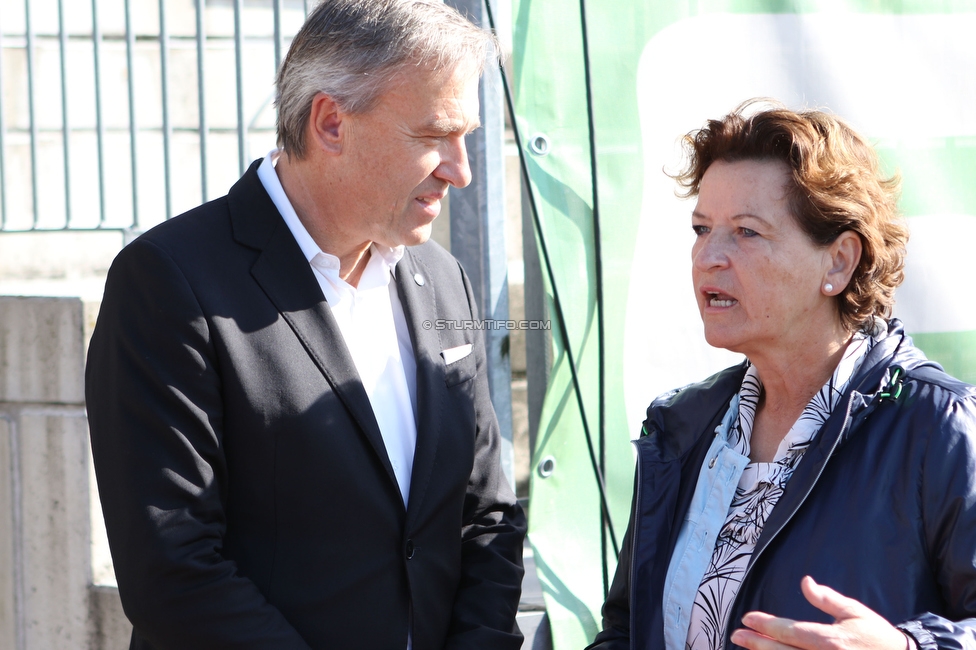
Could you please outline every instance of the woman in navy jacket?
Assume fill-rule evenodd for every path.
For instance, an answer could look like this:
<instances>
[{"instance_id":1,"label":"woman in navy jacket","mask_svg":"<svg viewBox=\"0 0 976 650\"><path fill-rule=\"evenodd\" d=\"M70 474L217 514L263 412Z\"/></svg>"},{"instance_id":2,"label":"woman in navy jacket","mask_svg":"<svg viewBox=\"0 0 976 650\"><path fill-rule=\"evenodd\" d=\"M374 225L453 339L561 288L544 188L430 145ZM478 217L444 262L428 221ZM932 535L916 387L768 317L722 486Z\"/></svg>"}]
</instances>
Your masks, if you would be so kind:
<instances>
[{"instance_id":1,"label":"woman in navy jacket","mask_svg":"<svg viewBox=\"0 0 976 650\"><path fill-rule=\"evenodd\" d=\"M897 320L889 318L895 289L902 281L907 230L896 209L898 181L881 177L875 152L838 118L818 111L795 112L776 107L758 110L749 102L685 138L691 162L677 180L698 200L694 213L693 281L708 343L745 354L746 361L700 383L664 395L650 405L639 440L636 485L630 525L604 612L604 627L591 649L714 650L737 647L759 650L976 648L976 389L949 376L914 347Z\"/></svg>"}]
</instances>

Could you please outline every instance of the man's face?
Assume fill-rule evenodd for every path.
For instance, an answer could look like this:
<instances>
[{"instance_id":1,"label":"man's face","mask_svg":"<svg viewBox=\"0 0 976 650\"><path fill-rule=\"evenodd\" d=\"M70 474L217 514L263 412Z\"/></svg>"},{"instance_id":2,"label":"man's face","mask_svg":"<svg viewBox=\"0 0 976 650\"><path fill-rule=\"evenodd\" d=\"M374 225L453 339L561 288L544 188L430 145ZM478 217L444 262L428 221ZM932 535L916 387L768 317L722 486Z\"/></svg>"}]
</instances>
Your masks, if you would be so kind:
<instances>
[{"instance_id":1,"label":"man's face","mask_svg":"<svg viewBox=\"0 0 976 650\"><path fill-rule=\"evenodd\" d=\"M463 137L479 126L478 74L464 70L447 72L408 67L397 76L374 108L364 114L345 115L342 147L344 191L353 207L345 224L357 237L390 247L421 244L429 238L432 221L439 215L441 199L447 194L449 186L464 187L472 180Z\"/></svg>"}]
</instances>

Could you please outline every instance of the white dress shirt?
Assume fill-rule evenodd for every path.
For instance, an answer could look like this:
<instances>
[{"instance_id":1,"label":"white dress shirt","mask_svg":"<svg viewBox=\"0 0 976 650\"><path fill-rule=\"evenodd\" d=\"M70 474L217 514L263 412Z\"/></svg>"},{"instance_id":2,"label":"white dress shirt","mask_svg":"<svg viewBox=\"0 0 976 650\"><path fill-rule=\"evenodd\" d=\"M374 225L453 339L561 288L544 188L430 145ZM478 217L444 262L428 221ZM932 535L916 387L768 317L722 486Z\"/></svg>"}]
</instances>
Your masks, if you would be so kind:
<instances>
[{"instance_id":1,"label":"white dress shirt","mask_svg":"<svg viewBox=\"0 0 976 650\"><path fill-rule=\"evenodd\" d=\"M352 286L340 277L340 260L336 256L323 252L306 230L285 193L274 168L281 150L272 150L258 168L258 176L307 259L329 305L368 396L404 501L407 506L417 436L416 423L416 364L406 319L394 281L396 264L404 254L403 245L393 249L371 244L370 257L357 286Z\"/></svg>"}]
</instances>

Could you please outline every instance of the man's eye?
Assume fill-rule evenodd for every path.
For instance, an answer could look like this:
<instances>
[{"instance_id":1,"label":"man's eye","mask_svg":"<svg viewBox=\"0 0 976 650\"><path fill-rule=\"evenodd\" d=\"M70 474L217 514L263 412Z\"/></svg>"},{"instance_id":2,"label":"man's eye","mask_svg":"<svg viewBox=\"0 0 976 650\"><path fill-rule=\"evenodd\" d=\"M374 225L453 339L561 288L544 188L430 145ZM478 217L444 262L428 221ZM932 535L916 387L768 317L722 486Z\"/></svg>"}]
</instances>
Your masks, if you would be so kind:
<instances>
[{"instance_id":1,"label":"man's eye","mask_svg":"<svg viewBox=\"0 0 976 650\"><path fill-rule=\"evenodd\" d=\"M753 237L758 235L759 234L755 231L751 229L747 228L741 228L740 230L741 234L745 237Z\"/></svg>"},{"instance_id":2,"label":"man's eye","mask_svg":"<svg viewBox=\"0 0 976 650\"><path fill-rule=\"evenodd\" d=\"M692 228L696 235L699 236L703 235L709 232L709 228L705 226L701 225L693 225Z\"/></svg>"}]
</instances>

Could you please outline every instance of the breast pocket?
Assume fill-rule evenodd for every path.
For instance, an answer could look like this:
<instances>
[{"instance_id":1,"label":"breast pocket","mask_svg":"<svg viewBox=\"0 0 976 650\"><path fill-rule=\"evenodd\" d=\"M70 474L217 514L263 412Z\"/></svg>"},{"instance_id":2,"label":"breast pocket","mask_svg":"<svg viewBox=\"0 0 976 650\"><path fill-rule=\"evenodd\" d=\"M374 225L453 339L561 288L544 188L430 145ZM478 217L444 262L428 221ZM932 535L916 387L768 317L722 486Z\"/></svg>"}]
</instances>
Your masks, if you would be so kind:
<instances>
[{"instance_id":1,"label":"breast pocket","mask_svg":"<svg viewBox=\"0 0 976 650\"><path fill-rule=\"evenodd\" d=\"M460 358L447 363L445 367L445 381L447 386L451 387L470 380L475 376L477 369L475 354L472 350L471 352Z\"/></svg>"}]
</instances>

